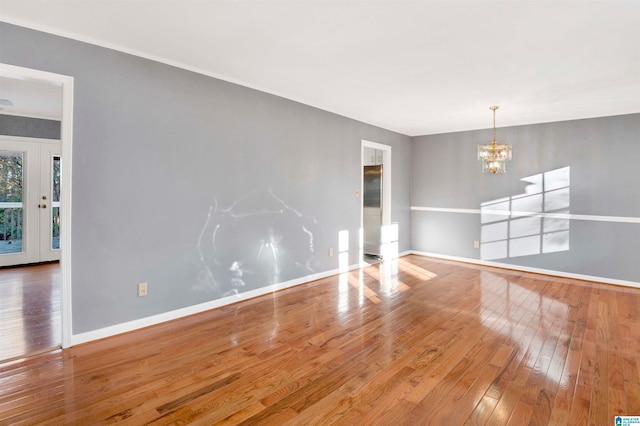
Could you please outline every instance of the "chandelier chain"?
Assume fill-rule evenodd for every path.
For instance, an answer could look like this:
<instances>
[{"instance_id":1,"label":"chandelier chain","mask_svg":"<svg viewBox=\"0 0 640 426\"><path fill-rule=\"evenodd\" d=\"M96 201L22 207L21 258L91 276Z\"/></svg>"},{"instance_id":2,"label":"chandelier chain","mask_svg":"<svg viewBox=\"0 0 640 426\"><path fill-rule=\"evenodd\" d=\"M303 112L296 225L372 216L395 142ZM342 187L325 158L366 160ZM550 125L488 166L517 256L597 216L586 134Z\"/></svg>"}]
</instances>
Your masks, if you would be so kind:
<instances>
[{"instance_id":1,"label":"chandelier chain","mask_svg":"<svg viewBox=\"0 0 640 426\"><path fill-rule=\"evenodd\" d=\"M496 110L500 107L498 106L491 106L490 108L493 112L493 139L492 143L494 147L495 147L497 143L496 138Z\"/></svg>"}]
</instances>

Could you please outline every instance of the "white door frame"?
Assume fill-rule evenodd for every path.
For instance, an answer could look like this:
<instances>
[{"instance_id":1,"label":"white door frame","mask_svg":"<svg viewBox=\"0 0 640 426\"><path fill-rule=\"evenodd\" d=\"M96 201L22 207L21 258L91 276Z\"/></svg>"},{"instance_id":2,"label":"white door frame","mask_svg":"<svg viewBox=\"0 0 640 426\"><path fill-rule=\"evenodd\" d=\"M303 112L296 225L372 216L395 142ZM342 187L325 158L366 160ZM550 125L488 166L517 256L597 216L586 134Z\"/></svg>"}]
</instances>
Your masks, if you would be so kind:
<instances>
[{"instance_id":1,"label":"white door frame","mask_svg":"<svg viewBox=\"0 0 640 426\"><path fill-rule=\"evenodd\" d=\"M360 188L360 192L363 196L364 186L364 180L363 173L365 162L365 148L371 148L383 151L383 159L382 164L383 168L382 177L382 195L383 199L382 206L382 218L381 222L382 228L382 244L388 243L388 230L391 224L391 156L392 148L391 146L365 140L361 140L361 154L360 175L361 179ZM360 263L363 263L363 220L364 208L362 195L360 206Z\"/></svg>"},{"instance_id":2,"label":"white door frame","mask_svg":"<svg viewBox=\"0 0 640 426\"><path fill-rule=\"evenodd\" d=\"M60 202L61 230L60 238L61 248L60 273L61 309L61 346L65 348L71 346L72 334L72 296L71 257L72 251L71 246L72 240L71 236L72 210L72 169L73 135L73 105L74 77L0 63L0 76L31 81L58 86L62 88L61 147L61 155L64 160L61 169L61 198Z\"/></svg>"}]
</instances>

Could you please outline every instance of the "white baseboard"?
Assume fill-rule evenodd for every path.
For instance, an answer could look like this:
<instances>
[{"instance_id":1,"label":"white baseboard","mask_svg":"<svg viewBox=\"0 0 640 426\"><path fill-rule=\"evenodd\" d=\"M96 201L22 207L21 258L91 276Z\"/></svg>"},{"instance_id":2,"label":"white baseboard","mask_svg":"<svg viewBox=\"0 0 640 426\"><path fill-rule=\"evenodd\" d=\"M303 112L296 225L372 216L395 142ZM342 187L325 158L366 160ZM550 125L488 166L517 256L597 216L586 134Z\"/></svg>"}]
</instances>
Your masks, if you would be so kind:
<instances>
[{"instance_id":1,"label":"white baseboard","mask_svg":"<svg viewBox=\"0 0 640 426\"><path fill-rule=\"evenodd\" d=\"M338 274L345 272L337 269L310 275L231 296L202 303L115 325L71 336L70 346L76 345L113 336L184 317L264 295ZM631 287L640 288L640 283L579 274L575 274L558 271L527 267L516 265L484 261L473 259L411 250L400 252L397 257L401 257L411 254L500 268L583 280ZM348 271L370 266L366 263L349 265Z\"/></svg>"},{"instance_id":2,"label":"white baseboard","mask_svg":"<svg viewBox=\"0 0 640 426\"><path fill-rule=\"evenodd\" d=\"M411 254L456 261L467 263L513 270L525 272L530 272L545 275L576 279L594 282L624 286L629 287L640 288L640 282L628 281L595 276L571 273L560 271L529 267L518 265L480 260L476 259L438 254L412 250Z\"/></svg>"},{"instance_id":3,"label":"white baseboard","mask_svg":"<svg viewBox=\"0 0 640 426\"><path fill-rule=\"evenodd\" d=\"M312 274L299 278L234 295L213 300L203 303L182 308L135 320L122 323L87 332L72 335L69 347L88 342L109 337L188 316L235 303L253 298L327 277L339 274L344 272L338 269L333 269L322 273ZM349 271L359 268L366 265L355 264L348 267Z\"/></svg>"}]
</instances>

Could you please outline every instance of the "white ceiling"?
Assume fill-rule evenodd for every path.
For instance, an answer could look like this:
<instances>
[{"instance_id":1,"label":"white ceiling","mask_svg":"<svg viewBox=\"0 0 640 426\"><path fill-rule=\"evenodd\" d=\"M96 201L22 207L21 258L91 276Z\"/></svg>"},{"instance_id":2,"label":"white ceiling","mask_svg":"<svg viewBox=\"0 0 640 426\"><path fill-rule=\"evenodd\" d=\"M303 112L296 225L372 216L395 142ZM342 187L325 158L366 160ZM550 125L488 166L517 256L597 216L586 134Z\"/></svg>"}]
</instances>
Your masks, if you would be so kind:
<instances>
[{"instance_id":1,"label":"white ceiling","mask_svg":"<svg viewBox=\"0 0 640 426\"><path fill-rule=\"evenodd\" d=\"M9 106L0 105L0 114L14 115L56 120L60 120L62 111L62 87L33 81L16 79L4 76L0 76L0 99L7 99L14 104Z\"/></svg>"},{"instance_id":2,"label":"white ceiling","mask_svg":"<svg viewBox=\"0 0 640 426\"><path fill-rule=\"evenodd\" d=\"M54 33L150 58L251 87L412 136L492 127L490 105L498 104L497 127L640 112L640 1L519 0L431 1L356 1L304 0L293 1L117 0L0 0L0 20Z\"/></svg>"}]
</instances>

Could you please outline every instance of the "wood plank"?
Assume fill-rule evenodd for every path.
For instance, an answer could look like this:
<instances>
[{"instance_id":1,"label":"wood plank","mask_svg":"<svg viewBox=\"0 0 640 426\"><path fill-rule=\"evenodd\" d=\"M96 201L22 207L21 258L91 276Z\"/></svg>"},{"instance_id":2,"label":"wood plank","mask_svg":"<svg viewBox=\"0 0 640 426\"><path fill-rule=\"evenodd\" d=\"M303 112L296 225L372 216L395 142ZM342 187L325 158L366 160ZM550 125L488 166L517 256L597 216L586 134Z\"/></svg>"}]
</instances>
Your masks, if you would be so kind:
<instances>
[{"instance_id":1,"label":"wood plank","mask_svg":"<svg viewBox=\"0 0 640 426\"><path fill-rule=\"evenodd\" d=\"M49 351L60 346L61 333L60 324L60 275L58 262L16 267L6 267L0 268L0 362Z\"/></svg>"},{"instance_id":2,"label":"wood plank","mask_svg":"<svg viewBox=\"0 0 640 426\"><path fill-rule=\"evenodd\" d=\"M596 332L598 316L599 295L595 288L590 297L586 319L586 325L581 350L581 359L569 417L569 424L588 424L589 420L589 415L592 404L599 405L603 403L600 401L595 401L591 400L596 354L597 350L596 345Z\"/></svg>"},{"instance_id":3,"label":"wood plank","mask_svg":"<svg viewBox=\"0 0 640 426\"><path fill-rule=\"evenodd\" d=\"M533 407L521 401L519 401L513 411L511 416L506 424L516 426L532 424L531 421L534 411Z\"/></svg>"}]
</instances>

